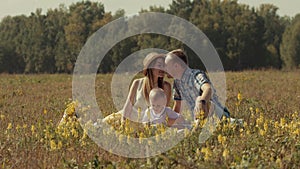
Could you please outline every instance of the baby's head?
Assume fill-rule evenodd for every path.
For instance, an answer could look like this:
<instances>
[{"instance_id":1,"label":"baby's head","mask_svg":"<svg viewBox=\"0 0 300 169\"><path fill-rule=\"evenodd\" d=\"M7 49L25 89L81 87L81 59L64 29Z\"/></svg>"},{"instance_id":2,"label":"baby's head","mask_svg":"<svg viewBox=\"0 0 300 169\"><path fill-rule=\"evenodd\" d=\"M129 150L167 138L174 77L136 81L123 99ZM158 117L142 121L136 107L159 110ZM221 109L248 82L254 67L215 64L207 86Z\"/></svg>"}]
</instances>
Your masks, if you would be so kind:
<instances>
[{"instance_id":1,"label":"baby's head","mask_svg":"<svg viewBox=\"0 0 300 169\"><path fill-rule=\"evenodd\" d=\"M166 105L167 101L166 95L164 91L160 88L155 88L151 90L149 94L149 99L150 105L154 112L157 114L161 113L164 109Z\"/></svg>"}]
</instances>

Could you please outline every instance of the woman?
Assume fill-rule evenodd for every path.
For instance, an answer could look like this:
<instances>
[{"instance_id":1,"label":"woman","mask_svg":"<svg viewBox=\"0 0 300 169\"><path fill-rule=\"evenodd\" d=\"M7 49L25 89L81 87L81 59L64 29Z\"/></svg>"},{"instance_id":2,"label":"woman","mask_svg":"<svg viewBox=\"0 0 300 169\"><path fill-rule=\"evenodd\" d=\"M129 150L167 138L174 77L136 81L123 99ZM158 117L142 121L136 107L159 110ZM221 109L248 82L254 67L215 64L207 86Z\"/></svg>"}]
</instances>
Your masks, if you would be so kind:
<instances>
[{"instance_id":1,"label":"woman","mask_svg":"<svg viewBox=\"0 0 300 169\"><path fill-rule=\"evenodd\" d=\"M143 70L144 78L135 79L131 85L127 99L122 110L117 113L109 115L102 120L109 123L115 122L118 119L120 119L122 115L124 119L126 118L132 121L140 121L142 116L143 111L145 111L149 106L149 94L151 89L159 87L163 89L166 94L167 98L167 107L170 103L171 93L171 86L169 82L164 81L164 77L165 73L164 70L164 66L165 54L149 53L143 61L144 68Z\"/></svg>"}]
</instances>

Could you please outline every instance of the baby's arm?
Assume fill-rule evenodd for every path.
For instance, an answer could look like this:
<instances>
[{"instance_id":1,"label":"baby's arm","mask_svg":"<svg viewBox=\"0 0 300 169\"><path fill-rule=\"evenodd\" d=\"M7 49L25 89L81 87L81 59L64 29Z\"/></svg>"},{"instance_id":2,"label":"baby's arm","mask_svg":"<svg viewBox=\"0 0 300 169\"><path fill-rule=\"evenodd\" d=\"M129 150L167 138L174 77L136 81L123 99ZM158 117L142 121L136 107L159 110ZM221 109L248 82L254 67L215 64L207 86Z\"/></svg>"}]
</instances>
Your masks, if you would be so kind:
<instances>
[{"instance_id":1,"label":"baby's arm","mask_svg":"<svg viewBox=\"0 0 300 169\"><path fill-rule=\"evenodd\" d=\"M179 123L176 121L181 120L179 119L183 117L178 113L172 110L171 108L167 107L166 108L167 113L166 111L166 113L168 118L167 125L167 126L171 127L173 125Z\"/></svg>"},{"instance_id":2,"label":"baby's arm","mask_svg":"<svg viewBox=\"0 0 300 169\"><path fill-rule=\"evenodd\" d=\"M185 127L186 121L182 115L176 112L171 109L170 109L171 111L168 110L167 113L169 121L168 122L168 126L170 127L174 127L180 129L186 128Z\"/></svg>"}]
</instances>

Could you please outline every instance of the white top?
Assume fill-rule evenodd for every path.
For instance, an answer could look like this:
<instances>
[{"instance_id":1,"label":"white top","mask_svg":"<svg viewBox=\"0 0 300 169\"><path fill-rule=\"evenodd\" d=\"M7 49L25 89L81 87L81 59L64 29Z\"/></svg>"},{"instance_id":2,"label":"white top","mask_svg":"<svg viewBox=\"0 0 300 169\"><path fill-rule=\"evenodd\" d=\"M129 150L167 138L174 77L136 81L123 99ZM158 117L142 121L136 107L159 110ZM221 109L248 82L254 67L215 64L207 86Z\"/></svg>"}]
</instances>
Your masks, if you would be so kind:
<instances>
[{"instance_id":1,"label":"white top","mask_svg":"<svg viewBox=\"0 0 300 169\"><path fill-rule=\"evenodd\" d=\"M169 119L175 120L180 117L180 114L177 113L170 108L169 107L165 107L159 114L156 114L151 107L150 108L146 110L143 117L142 122L150 122L152 124L160 124L162 123L166 125L167 123L166 118L171 118Z\"/></svg>"},{"instance_id":2,"label":"white top","mask_svg":"<svg viewBox=\"0 0 300 169\"><path fill-rule=\"evenodd\" d=\"M134 121L138 121L138 112L139 108L141 110L140 114L141 120L144 115L144 113L149 106L144 96L142 84L143 84L144 79L145 78L139 80L139 82L138 87L136 92L136 96L134 101L133 108L130 118L130 120Z\"/></svg>"}]
</instances>

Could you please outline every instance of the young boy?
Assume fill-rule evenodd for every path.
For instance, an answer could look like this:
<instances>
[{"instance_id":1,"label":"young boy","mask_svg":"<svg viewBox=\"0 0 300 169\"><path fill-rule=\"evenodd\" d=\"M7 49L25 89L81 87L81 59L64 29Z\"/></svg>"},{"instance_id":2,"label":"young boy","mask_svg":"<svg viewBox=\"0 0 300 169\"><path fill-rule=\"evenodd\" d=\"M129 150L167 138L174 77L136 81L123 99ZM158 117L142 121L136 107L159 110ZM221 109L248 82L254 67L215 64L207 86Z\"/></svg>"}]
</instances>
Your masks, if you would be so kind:
<instances>
[{"instance_id":1,"label":"young boy","mask_svg":"<svg viewBox=\"0 0 300 169\"><path fill-rule=\"evenodd\" d=\"M184 120L181 115L172 110L171 108L167 107L166 106L167 100L166 95L162 89L158 88L155 88L150 91L149 96L150 108L146 109L142 121L146 123L149 122L151 123L149 124L163 124L168 126L172 126L176 120L176 123L180 123L184 121Z\"/></svg>"}]
</instances>

